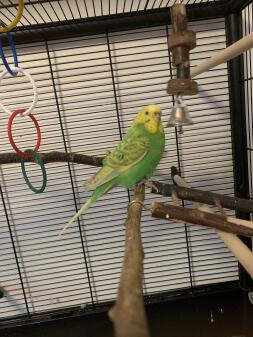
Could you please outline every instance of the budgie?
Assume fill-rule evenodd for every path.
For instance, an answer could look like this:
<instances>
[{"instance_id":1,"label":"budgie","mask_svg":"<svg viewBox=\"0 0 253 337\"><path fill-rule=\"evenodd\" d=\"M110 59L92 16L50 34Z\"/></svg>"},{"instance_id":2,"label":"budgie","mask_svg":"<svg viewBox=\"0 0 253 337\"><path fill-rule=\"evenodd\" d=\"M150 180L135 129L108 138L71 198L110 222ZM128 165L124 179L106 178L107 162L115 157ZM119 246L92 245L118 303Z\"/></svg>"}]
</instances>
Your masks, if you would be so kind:
<instances>
[{"instance_id":1,"label":"budgie","mask_svg":"<svg viewBox=\"0 0 253 337\"><path fill-rule=\"evenodd\" d=\"M131 126L128 131L115 149L107 155L103 162L102 168L85 183L85 191L95 189L93 193L86 203L81 208L70 220L64 227L60 233L61 234L83 213L100 197L116 186L121 186L125 188L129 188L133 186L137 183L147 179L152 175L156 167L160 161L164 151L165 141L164 132L161 117L161 111L159 106L155 105L150 105L142 108L137 114Z\"/></svg>"}]
</instances>

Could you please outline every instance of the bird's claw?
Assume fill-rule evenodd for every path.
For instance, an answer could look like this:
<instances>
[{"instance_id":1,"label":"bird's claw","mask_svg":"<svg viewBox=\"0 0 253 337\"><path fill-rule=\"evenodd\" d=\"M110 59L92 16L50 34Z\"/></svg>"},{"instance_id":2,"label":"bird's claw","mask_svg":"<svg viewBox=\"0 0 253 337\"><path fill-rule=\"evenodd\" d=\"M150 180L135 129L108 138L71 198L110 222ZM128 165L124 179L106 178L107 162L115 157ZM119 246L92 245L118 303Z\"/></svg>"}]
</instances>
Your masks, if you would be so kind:
<instances>
[{"instance_id":1,"label":"bird's claw","mask_svg":"<svg viewBox=\"0 0 253 337\"><path fill-rule=\"evenodd\" d=\"M143 184L147 187L148 187L155 190L157 194L159 191L159 190L156 185L154 185L152 181L145 179L144 179L138 183L138 185Z\"/></svg>"}]
</instances>

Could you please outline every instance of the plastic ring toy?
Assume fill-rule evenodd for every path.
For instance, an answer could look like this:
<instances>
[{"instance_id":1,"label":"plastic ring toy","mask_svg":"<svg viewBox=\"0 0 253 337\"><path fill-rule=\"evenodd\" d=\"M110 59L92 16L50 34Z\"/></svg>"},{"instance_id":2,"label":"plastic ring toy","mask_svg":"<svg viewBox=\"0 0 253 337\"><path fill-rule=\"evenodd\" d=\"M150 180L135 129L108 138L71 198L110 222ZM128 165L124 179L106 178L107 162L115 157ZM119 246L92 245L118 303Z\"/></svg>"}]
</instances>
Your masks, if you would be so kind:
<instances>
[{"instance_id":1,"label":"plastic ring toy","mask_svg":"<svg viewBox=\"0 0 253 337\"><path fill-rule=\"evenodd\" d=\"M32 85L34 94L33 101L31 105L26 111L23 115L24 116L25 116L31 113L35 107L37 103L38 97L38 91L35 82L30 74L23 69L19 67L10 67L12 71L19 72L20 72L28 78ZM1 108L7 113L10 115L13 113L9 110L0 102L0 108ZM1 84L1 80L8 74L8 70L4 70L0 75L0 82Z\"/></svg>"},{"instance_id":2,"label":"plastic ring toy","mask_svg":"<svg viewBox=\"0 0 253 337\"><path fill-rule=\"evenodd\" d=\"M12 133L12 126L14 118L19 114L23 114L26 110L27 109L19 109L15 111L14 111L9 119L8 124L8 135L10 143L14 150L22 157L28 158L29 156L30 155L20 150L16 145L13 138ZM41 143L41 134L39 125L36 119L32 114L28 115L32 120L36 128L37 132L37 141L34 151L38 151L39 148Z\"/></svg>"},{"instance_id":3,"label":"plastic ring toy","mask_svg":"<svg viewBox=\"0 0 253 337\"><path fill-rule=\"evenodd\" d=\"M14 20L9 24L3 27L0 27L0 33L6 33L13 29L19 22L22 16L24 7L24 1L22 0L18 0L18 11L16 16Z\"/></svg>"},{"instance_id":4,"label":"plastic ring toy","mask_svg":"<svg viewBox=\"0 0 253 337\"><path fill-rule=\"evenodd\" d=\"M13 39L12 34L8 32L7 35L12 52L15 67L18 67L18 62L15 45ZM6 69L12 76L16 76L17 74L12 71L6 59L3 49L1 37L0 40L0 56Z\"/></svg>"},{"instance_id":5,"label":"plastic ring toy","mask_svg":"<svg viewBox=\"0 0 253 337\"><path fill-rule=\"evenodd\" d=\"M47 176L45 167L43 161L38 153L28 149L24 151L27 152L28 158L30 154L31 155L35 158L36 162L40 165L42 172L43 179L42 186L39 188L35 188L31 183L26 173L25 167L25 163L26 159L25 158L21 158L21 165L22 173L24 177L26 183L33 192L37 193L41 193L45 190L47 182Z\"/></svg>"}]
</instances>

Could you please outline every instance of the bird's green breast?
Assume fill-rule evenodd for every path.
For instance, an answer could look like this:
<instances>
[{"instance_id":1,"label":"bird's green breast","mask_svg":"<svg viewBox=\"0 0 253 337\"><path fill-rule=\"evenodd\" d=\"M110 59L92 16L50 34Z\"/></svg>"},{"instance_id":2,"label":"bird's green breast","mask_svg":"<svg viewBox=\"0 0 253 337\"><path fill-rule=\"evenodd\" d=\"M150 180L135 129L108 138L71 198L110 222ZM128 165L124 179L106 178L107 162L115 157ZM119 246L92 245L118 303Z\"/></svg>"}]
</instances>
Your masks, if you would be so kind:
<instances>
[{"instance_id":1,"label":"bird's green breast","mask_svg":"<svg viewBox=\"0 0 253 337\"><path fill-rule=\"evenodd\" d=\"M155 133L151 133L147 132L143 127L141 130L141 134L147 136L150 142L149 150L145 157L136 164L123 173L117 178L118 184L126 188L132 187L137 183L143 179L149 178L154 172L162 157L164 150L165 144L164 133L159 131Z\"/></svg>"}]
</instances>

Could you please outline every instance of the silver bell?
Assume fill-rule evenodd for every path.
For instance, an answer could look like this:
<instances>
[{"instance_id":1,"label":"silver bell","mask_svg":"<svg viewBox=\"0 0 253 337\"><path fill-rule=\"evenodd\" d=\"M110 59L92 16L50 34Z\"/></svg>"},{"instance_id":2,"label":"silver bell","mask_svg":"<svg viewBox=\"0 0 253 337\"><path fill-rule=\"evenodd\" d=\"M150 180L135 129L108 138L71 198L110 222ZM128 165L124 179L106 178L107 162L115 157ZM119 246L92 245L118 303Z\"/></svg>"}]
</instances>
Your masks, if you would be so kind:
<instances>
[{"instance_id":1,"label":"silver bell","mask_svg":"<svg viewBox=\"0 0 253 337\"><path fill-rule=\"evenodd\" d=\"M185 125L189 125L194 124L190 116L189 111L181 95L175 97L175 103L173 107L172 106L172 111L167 127L179 127L179 131L183 132L182 126Z\"/></svg>"},{"instance_id":2,"label":"silver bell","mask_svg":"<svg viewBox=\"0 0 253 337\"><path fill-rule=\"evenodd\" d=\"M172 112L167 126L171 127L187 125L191 125L194 124L190 116L188 108L185 106L175 106L172 108Z\"/></svg>"}]
</instances>

